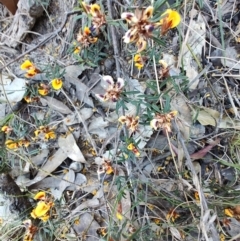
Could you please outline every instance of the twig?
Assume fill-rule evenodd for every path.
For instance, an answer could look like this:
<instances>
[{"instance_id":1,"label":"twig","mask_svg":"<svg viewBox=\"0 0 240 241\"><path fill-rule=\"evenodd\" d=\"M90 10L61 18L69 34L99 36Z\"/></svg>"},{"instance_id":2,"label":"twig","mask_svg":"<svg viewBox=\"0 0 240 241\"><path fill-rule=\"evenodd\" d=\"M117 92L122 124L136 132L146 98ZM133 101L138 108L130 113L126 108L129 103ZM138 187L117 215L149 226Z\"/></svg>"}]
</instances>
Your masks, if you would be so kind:
<instances>
[{"instance_id":1,"label":"twig","mask_svg":"<svg viewBox=\"0 0 240 241\"><path fill-rule=\"evenodd\" d=\"M72 101L65 92L66 91L62 90L60 91L64 94L67 99L71 104L76 112L80 122L83 124L84 130L85 130L88 137L94 150L97 154L98 156L97 146L95 142L92 138L89 132L85 122L82 117L80 113L76 108Z\"/></svg>"},{"instance_id":2,"label":"twig","mask_svg":"<svg viewBox=\"0 0 240 241\"><path fill-rule=\"evenodd\" d=\"M227 93L231 104L235 115L235 117L239 117L238 111L235 105L229 89L227 82L224 76L222 74L222 78L223 78Z\"/></svg>"},{"instance_id":3,"label":"twig","mask_svg":"<svg viewBox=\"0 0 240 241\"><path fill-rule=\"evenodd\" d=\"M28 54L41 46L46 43L60 33L64 27L66 23L69 16L75 14L82 12L79 10L76 11L73 11L66 13L65 17L62 24L57 30L52 33L39 43L35 46L26 51L18 56L14 59L6 64L2 67L0 68L0 72L5 68L9 66L11 64L17 61L23 57L27 54Z\"/></svg>"},{"instance_id":4,"label":"twig","mask_svg":"<svg viewBox=\"0 0 240 241\"><path fill-rule=\"evenodd\" d=\"M117 77L120 77L120 67L118 59L120 55L119 54L119 47L116 36L116 32L114 26L112 25L110 25L110 29L113 46L114 54L115 64L116 62ZM113 19L112 8L112 2L111 0L107 0L108 13L111 19Z\"/></svg>"}]
</instances>

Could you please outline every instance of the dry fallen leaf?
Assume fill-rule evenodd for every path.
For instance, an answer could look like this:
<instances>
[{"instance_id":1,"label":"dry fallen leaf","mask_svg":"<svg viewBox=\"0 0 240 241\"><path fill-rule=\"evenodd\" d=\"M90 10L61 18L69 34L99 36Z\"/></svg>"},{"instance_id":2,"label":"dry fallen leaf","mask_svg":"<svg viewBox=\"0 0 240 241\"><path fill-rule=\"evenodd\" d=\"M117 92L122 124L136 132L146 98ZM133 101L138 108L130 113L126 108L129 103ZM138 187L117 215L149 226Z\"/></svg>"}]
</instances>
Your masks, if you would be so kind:
<instances>
[{"instance_id":1,"label":"dry fallen leaf","mask_svg":"<svg viewBox=\"0 0 240 241\"><path fill-rule=\"evenodd\" d=\"M198 58L200 58L203 49L205 45L206 33L206 25L203 18L201 13L199 13L197 19L190 22L189 35L187 39L187 43L182 45L183 46L181 52L183 57L179 59L178 65L180 66L181 61L183 61L184 69L185 71L186 69L186 75L189 79L190 83L189 88L192 90L196 89L197 86L199 82L199 79L195 79L198 75L199 71L198 70L197 64L194 58L194 56ZM194 79L194 82L190 82L193 81Z\"/></svg>"},{"instance_id":2,"label":"dry fallen leaf","mask_svg":"<svg viewBox=\"0 0 240 241\"><path fill-rule=\"evenodd\" d=\"M31 157L31 160L33 164L37 165L41 165L45 160L48 156L49 152L49 149L43 149L35 156Z\"/></svg>"},{"instance_id":3,"label":"dry fallen leaf","mask_svg":"<svg viewBox=\"0 0 240 241\"><path fill-rule=\"evenodd\" d=\"M53 172L57 167L61 165L61 164L67 157L67 156L64 151L60 148L50 157L49 157L47 161L42 168L39 168L39 170L37 174L34 179L25 184L27 186L33 185L33 184L38 182L40 181Z\"/></svg>"},{"instance_id":4,"label":"dry fallen leaf","mask_svg":"<svg viewBox=\"0 0 240 241\"><path fill-rule=\"evenodd\" d=\"M63 114L69 114L73 112L62 102L52 97L46 96L45 97L41 97L40 100L41 101L43 105L48 105L50 108Z\"/></svg>"},{"instance_id":5,"label":"dry fallen leaf","mask_svg":"<svg viewBox=\"0 0 240 241\"><path fill-rule=\"evenodd\" d=\"M194 153L190 156L192 160L195 160L203 158L212 148L218 144L219 144L220 140L221 139L218 139L211 144L198 151L195 153Z\"/></svg>"},{"instance_id":6,"label":"dry fallen leaf","mask_svg":"<svg viewBox=\"0 0 240 241\"><path fill-rule=\"evenodd\" d=\"M81 151L77 145L74 136L70 133L69 133L64 137L65 136L60 136L58 139L58 144L61 149L67 156L68 157L74 161L79 162L86 163L86 161Z\"/></svg>"},{"instance_id":7,"label":"dry fallen leaf","mask_svg":"<svg viewBox=\"0 0 240 241\"><path fill-rule=\"evenodd\" d=\"M69 170L64 176L60 182L58 187L56 187L60 189L58 190L62 193L67 187L71 185L71 183L73 183L75 179L75 172L73 170L69 169Z\"/></svg>"},{"instance_id":8,"label":"dry fallen leaf","mask_svg":"<svg viewBox=\"0 0 240 241\"><path fill-rule=\"evenodd\" d=\"M204 108L202 107L199 111L193 110L192 113L193 118L196 118L199 122L201 124L205 126L205 125L209 125L216 126L217 121L220 115L220 113L219 112L209 108Z\"/></svg>"},{"instance_id":9,"label":"dry fallen leaf","mask_svg":"<svg viewBox=\"0 0 240 241\"><path fill-rule=\"evenodd\" d=\"M81 235L82 235L85 231L87 236L86 241L95 241L99 240L99 238L97 232L97 231L100 227L100 225L95 221L93 216L89 213L85 213L79 216L79 222L77 225L76 222L73 226L74 231L75 229L76 234L80 236Z\"/></svg>"},{"instance_id":10,"label":"dry fallen leaf","mask_svg":"<svg viewBox=\"0 0 240 241\"><path fill-rule=\"evenodd\" d=\"M188 140L190 136L190 128L192 125L192 121L191 112L189 107L186 102L185 98L181 95L178 95L173 98L172 99L170 104L171 106L171 110L176 110L178 113L176 121L177 125L185 140Z\"/></svg>"},{"instance_id":11,"label":"dry fallen leaf","mask_svg":"<svg viewBox=\"0 0 240 241\"><path fill-rule=\"evenodd\" d=\"M82 80L77 77L80 76L84 70L89 69L89 67L81 65L70 65L65 68L65 75L64 73L65 80L65 84L68 89L72 83L72 85L75 85L76 89L76 95L79 101L85 103L90 106L93 107L94 107L93 101L91 97L89 97L90 92L88 92L89 88L83 83L80 81Z\"/></svg>"},{"instance_id":12,"label":"dry fallen leaf","mask_svg":"<svg viewBox=\"0 0 240 241\"><path fill-rule=\"evenodd\" d=\"M21 78L17 78L16 76L12 82L11 80L8 76L4 75L1 75L0 78L0 101L3 102L9 102L12 104L13 104L20 101L24 97L26 89L26 80Z\"/></svg>"},{"instance_id":13,"label":"dry fallen leaf","mask_svg":"<svg viewBox=\"0 0 240 241\"><path fill-rule=\"evenodd\" d=\"M225 56L224 55L221 59L221 62L223 65L224 66L235 69L240 69L239 56L239 55L235 47L232 47L228 46L224 52Z\"/></svg>"}]
</instances>

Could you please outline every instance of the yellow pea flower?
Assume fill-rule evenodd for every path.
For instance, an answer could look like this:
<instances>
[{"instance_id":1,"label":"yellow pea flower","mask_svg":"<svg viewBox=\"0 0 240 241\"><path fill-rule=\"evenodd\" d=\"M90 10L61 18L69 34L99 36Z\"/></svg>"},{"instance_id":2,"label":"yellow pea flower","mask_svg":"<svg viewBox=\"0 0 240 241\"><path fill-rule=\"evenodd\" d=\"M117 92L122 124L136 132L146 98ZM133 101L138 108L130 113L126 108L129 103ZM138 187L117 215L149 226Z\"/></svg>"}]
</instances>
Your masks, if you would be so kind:
<instances>
[{"instance_id":1,"label":"yellow pea flower","mask_svg":"<svg viewBox=\"0 0 240 241\"><path fill-rule=\"evenodd\" d=\"M45 215L39 218L40 219L44 222L48 221L48 220L50 216L49 215Z\"/></svg>"},{"instance_id":2,"label":"yellow pea flower","mask_svg":"<svg viewBox=\"0 0 240 241\"><path fill-rule=\"evenodd\" d=\"M27 147L30 145L30 142L26 140L19 140L17 144L18 144L18 147L22 146Z\"/></svg>"},{"instance_id":3,"label":"yellow pea flower","mask_svg":"<svg viewBox=\"0 0 240 241\"><path fill-rule=\"evenodd\" d=\"M20 67L22 70L30 69L31 68L35 67L33 63L29 60L25 60Z\"/></svg>"},{"instance_id":4,"label":"yellow pea flower","mask_svg":"<svg viewBox=\"0 0 240 241\"><path fill-rule=\"evenodd\" d=\"M143 68L144 64L144 63L143 59L140 54L136 54L134 57L134 62L135 68L136 66L139 70Z\"/></svg>"},{"instance_id":5,"label":"yellow pea flower","mask_svg":"<svg viewBox=\"0 0 240 241\"><path fill-rule=\"evenodd\" d=\"M230 217L234 217L234 211L232 209L228 208L226 208L225 210L224 208L224 213L225 215Z\"/></svg>"},{"instance_id":6,"label":"yellow pea flower","mask_svg":"<svg viewBox=\"0 0 240 241\"><path fill-rule=\"evenodd\" d=\"M50 210L51 207L52 206L43 201L39 201L36 208L31 212L31 216L35 219L37 218L41 218L46 215L49 210Z\"/></svg>"},{"instance_id":7,"label":"yellow pea flower","mask_svg":"<svg viewBox=\"0 0 240 241\"><path fill-rule=\"evenodd\" d=\"M75 46L73 53L76 54L80 53L81 49L78 45L76 48Z\"/></svg>"},{"instance_id":8,"label":"yellow pea flower","mask_svg":"<svg viewBox=\"0 0 240 241\"><path fill-rule=\"evenodd\" d=\"M1 130L2 131L6 133L10 133L12 130L12 128L8 126L7 127L6 125L2 127Z\"/></svg>"},{"instance_id":9,"label":"yellow pea flower","mask_svg":"<svg viewBox=\"0 0 240 241\"><path fill-rule=\"evenodd\" d=\"M127 147L128 150L132 151L135 155L137 157L141 156L140 155L140 152L139 151L133 143L130 143Z\"/></svg>"},{"instance_id":10,"label":"yellow pea flower","mask_svg":"<svg viewBox=\"0 0 240 241\"><path fill-rule=\"evenodd\" d=\"M42 191L41 191L37 193L34 197L35 200L44 200L46 197L46 193Z\"/></svg>"},{"instance_id":11,"label":"yellow pea flower","mask_svg":"<svg viewBox=\"0 0 240 241\"><path fill-rule=\"evenodd\" d=\"M46 140L51 139L55 139L56 137L56 133L55 135L54 131L50 131L45 134L45 138Z\"/></svg>"},{"instance_id":12,"label":"yellow pea flower","mask_svg":"<svg viewBox=\"0 0 240 241\"><path fill-rule=\"evenodd\" d=\"M52 84L52 88L56 90L58 90L62 88L63 83L61 79L56 79L58 78L54 79L53 79L51 83Z\"/></svg>"},{"instance_id":13,"label":"yellow pea flower","mask_svg":"<svg viewBox=\"0 0 240 241\"><path fill-rule=\"evenodd\" d=\"M167 9L162 15L163 18L160 21L159 25L161 25L161 31L162 35L166 34L169 30L177 26L178 26L181 21L181 17L179 13L176 11L171 9Z\"/></svg>"},{"instance_id":14,"label":"yellow pea flower","mask_svg":"<svg viewBox=\"0 0 240 241\"><path fill-rule=\"evenodd\" d=\"M24 75L28 78L30 78L34 76L38 73L40 73L40 70L37 68L36 67L30 60L25 60L27 61L24 61L22 65L19 67L23 70L25 70L28 72Z\"/></svg>"},{"instance_id":15,"label":"yellow pea flower","mask_svg":"<svg viewBox=\"0 0 240 241\"><path fill-rule=\"evenodd\" d=\"M39 71L39 70L35 68L29 68L31 69L27 70L27 74L26 72L25 77L29 78L33 77L40 72Z\"/></svg>"},{"instance_id":16,"label":"yellow pea flower","mask_svg":"<svg viewBox=\"0 0 240 241\"><path fill-rule=\"evenodd\" d=\"M50 90L49 88L50 87L44 84L40 84L40 86L38 88L38 92L39 94L44 96L48 94Z\"/></svg>"},{"instance_id":17,"label":"yellow pea flower","mask_svg":"<svg viewBox=\"0 0 240 241\"><path fill-rule=\"evenodd\" d=\"M19 147L17 142L9 139L9 141L8 139L5 143L5 146L10 149L17 149Z\"/></svg>"},{"instance_id":18,"label":"yellow pea flower","mask_svg":"<svg viewBox=\"0 0 240 241\"><path fill-rule=\"evenodd\" d=\"M118 211L116 214L116 216L118 220L122 220L123 218L122 213L121 215Z\"/></svg>"}]
</instances>

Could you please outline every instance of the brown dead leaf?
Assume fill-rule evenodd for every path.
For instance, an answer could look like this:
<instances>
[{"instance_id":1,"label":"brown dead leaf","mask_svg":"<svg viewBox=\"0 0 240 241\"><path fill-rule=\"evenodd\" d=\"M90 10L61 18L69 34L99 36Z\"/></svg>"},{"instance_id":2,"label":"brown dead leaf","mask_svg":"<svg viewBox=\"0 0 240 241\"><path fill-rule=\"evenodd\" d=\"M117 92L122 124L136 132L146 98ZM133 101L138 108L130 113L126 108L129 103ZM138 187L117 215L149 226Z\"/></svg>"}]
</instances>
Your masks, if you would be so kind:
<instances>
[{"instance_id":1,"label":"brown dead leaf","mask_svg":"<svg viewBox=\"0 0 240 241\"><path fill-rule=\"evenodd\" d=\"M212 148L218 144L219 144L220 140L221 139L217 139L209 145L205 147L197 152L194 153L190 156L192 160L195 160L203 158Z\"/></svg>"}]
</instances>

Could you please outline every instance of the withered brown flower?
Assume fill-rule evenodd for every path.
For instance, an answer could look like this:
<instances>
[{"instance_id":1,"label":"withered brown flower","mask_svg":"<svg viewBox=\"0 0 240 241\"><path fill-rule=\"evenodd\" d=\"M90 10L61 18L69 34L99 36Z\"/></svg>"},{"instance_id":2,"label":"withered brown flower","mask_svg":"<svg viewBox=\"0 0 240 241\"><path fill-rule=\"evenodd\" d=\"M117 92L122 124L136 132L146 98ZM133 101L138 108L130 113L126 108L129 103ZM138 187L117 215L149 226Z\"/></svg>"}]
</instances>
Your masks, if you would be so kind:
<instances>
[{"instance_id":1,"label":"withered brown flower","mask_svg":"<svg viewBox=\"0 0 240 241\"><path fill-rule=\"evenodd\" d=\"M137 51L138 53L142 51L146 48L147 44L147 38L151 37L155 25L149 20L152 16L153 12L153 8L154 7L150 6L143 10L136 9L135 14L130 12L126 12L122 13L121 18L125 20L129 23L131 27L125 34L123 38L125 43L129 43L133 42L136 43L138 49Z\"/></svg>"},{"instance_id":2,"label":"withered brown flower","mask_svg":"<svg viewBox=\"0 0 240 241\"><path fill-rule=\"evenodd\" d=\"M81 45L82 48L87 48L90 44L95 43L97 42L98 38L96 37L92 37L91 31L89 27L85 27L83 31L83 32L80 30L77 36L77 40Z\"/></svg>"},{"instance_id":3,"label":"withered brown flower","mask_svg":"<svg viewBox=\"0 0 240 241\"><path fill-rule=\"evenodd\" d=\"M167 132L170 133L171 131L171 120L177 115L177 111L172 111L169 113L162 114L160 113L156 113L155 117L153 119L150 123L150 125L153 129L157 130L158 129L162 129Z\"/></svg>"},{"instance_id":4,"label":"withered brown flower","mask_svg":"<svg viewBox=\"0 0 240 241\"><path fill-rule=\"evenodd\" d=\"M122 92L124 84L124 80L122 78L118 78L116 84L114 81L112 77L108 75L102 77L103 81L107 84L108 88L107 86L106 93L104 95L98 94L96 94L96 97L100 99L102 101L107 101L112 100L110 101L115 102L119 99L120 95Z\"/></svg>"},{"instance_id":5,"label":"withered brown flower","mask_svg":"<svg viewBox=\"0 0 240 241\"><path fill-rule=\"evenodd\" d=\"M92 26L94 30L97 34L99 31L100 27L106 24L106 20L104 12L103 14L100 7L98 4L93 4L89 5L84 2L81 3L83 8L86 13L92 16Z\"/></svg>"}]
</instances>

